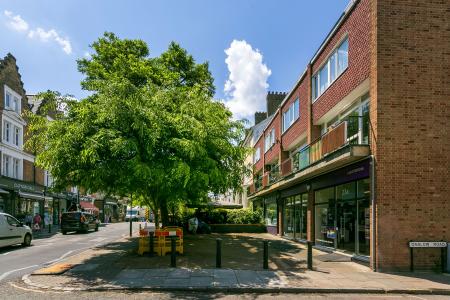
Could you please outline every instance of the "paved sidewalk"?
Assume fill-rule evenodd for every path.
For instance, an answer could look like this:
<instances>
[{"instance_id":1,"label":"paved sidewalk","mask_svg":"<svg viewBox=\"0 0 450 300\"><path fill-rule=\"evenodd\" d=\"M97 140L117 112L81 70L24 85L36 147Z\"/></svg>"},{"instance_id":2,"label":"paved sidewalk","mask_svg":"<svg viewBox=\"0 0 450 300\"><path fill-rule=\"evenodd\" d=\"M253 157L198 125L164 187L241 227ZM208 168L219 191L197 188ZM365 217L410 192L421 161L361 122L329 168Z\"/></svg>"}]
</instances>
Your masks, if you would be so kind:
<instances>
[{"instance_id":1,"label":"paved sidewalk","mask_svg":"<svg viewBox=\"0 0 450 300\"><path fill-rule=\"evenodd\" d=\"M439 294L450 295L450 278L449 274L427 273L377 273L364 266L351 262L340 262L320 261L320 257L327 254L315 250L314 270L310 271L304 268L268 270L257 269L249 270L243 269L185 268L143 267L139 265L125 263L137 246L135 240L124 239L123 242L111 244L102 247L89 250L59 262L74 265L72 269L60 275L26 275L22 280L31 288L69 291L80 290L175 290L198 291L233 291L238 293L253 292L340 293L384 293ZM150 261L155 258L142 257L142 261Z\"/></svg>"}]
</instances>

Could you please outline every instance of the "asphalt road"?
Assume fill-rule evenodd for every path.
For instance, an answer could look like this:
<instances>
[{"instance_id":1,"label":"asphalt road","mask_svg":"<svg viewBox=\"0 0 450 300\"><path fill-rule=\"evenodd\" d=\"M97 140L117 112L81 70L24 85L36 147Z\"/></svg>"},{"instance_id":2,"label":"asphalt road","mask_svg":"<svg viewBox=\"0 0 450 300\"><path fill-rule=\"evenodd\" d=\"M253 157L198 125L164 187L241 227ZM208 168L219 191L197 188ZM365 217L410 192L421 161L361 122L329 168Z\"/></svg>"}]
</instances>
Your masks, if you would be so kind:
<instances>
[{"instance_id":1,"label":"asphalt road","mask_svg":"<svg viewBox=\"0 0 450 300\"><path fill-rule=\"evenodd\" d=\"M32 245L29 247L15 246L0 248L0 283L14 280L45 266L81 252L87 249L102 245L116 240L122 237L129 235L129 223L113 223L100 227L98 232L91 231L85 234L70 233L66 235L59 233L51 237L32 241ZM133 229L135 235L138 229L139 223L133 223Z\"/></svg>"}]
</instances>

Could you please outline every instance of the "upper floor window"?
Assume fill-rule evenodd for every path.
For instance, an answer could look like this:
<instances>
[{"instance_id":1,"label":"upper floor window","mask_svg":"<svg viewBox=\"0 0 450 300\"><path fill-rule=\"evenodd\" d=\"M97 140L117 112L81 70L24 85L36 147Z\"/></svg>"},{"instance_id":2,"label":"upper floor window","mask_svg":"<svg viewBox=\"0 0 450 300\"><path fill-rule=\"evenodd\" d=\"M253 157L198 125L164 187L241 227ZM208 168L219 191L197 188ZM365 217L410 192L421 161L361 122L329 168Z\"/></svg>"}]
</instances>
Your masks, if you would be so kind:
<instances>
[{"instance_id":1,"label":"upper floor window","mask_svg":"<svg viewBox=\"0 0 450 300\"><path fill-rule=\"evenodd\" d=\"M255 151L254 159L254 163L257 163L260 159L261 158L260 147L258 147Z\"/></svg>"},{"instance_id":2,"label":"upper floor window","mask_svg":"<svg viewBox=\"0 0 450 300\"><path fill-rule=\"evenodd\" d=\"M19 147L20 145L20 141L21 131L19 127L15 126L14 127L14 138L13 142L15 146Z\"/></svg>"},{"instance_id":3,"label":"upper floor window","mask_svg":"<svg viewBox=\"0 0 450 300\"><path fill-rule=\"evenodd\" d=\"M13 157L9 155L3 154L2 165L2 175L5 176L14 178L18 179L22 179L20 178L21 172L21 168L20 170L21 163L20 159Z\"/></svg>"},{"instance_id":4,"label":"upper floor window","mask_svg":"<svg viewBox=\"0 0 450 300\"><path fill-rule=\"evenodd\" d=\"M320 95L322 95L325 91L348 66L348 37L346 37L341 43L333 52L321 68L315 74L312 78L312 99L313 103Z\"/></svg>"},{"instance_id":5,"label":"upper floor window","mask_svg":"<svg viewBox=\"0 0 450 300\"><path fill-rule=\"evenodd\" d=\"M4 141L9 143L11 140L11 128L12 126L10 122L6 121L4 121L3 126L3 139Z\"/></svg>"},{"instance_id":6,"label":"upper floor window","mask_svg":"<svg viewBox=\"0 0 450 300\"><path fill-rule=\"evenodd\" d=\"M299 99L297 98L290 106L287 111L283 113L283 132L285 132L299 117L300 110L299 107Z\"/></svg>"},{"instance_id":7,"label":"upper floor window","mask_svg":"<svg viewBox=\"0 0 450 300\"><path fill-rule=\"evenodd\" d=\"M269 132L265 137L265 152L267 152L275 143L275 128L272 128Z\"/></svg>"},{"instance_id":8,"label":"upper floor window","mask_svg":"<svg viewBox=\"0 0 450 300\"><path fill-rule=\"evenodd\" d=\"M20 148L22 144L22 131L20 127L18 126L12 125L14 124L10 122L5 120L3 122L3 142L13 145Z\"/></svg>"},{"instance_id":9,"label":"upper floor window","mask_svg":"<svg viewBox=\"0 0 450 300\"><path fill-rule=\"evenodd\" d=\"M4 105L5 109L14 111L19 114L20 114L21 110L21 106L20 99L21 99L20 95L15 92L7 86L5 84L4 88L5 90L5 94Z\"/></svg>"}]
</instances>

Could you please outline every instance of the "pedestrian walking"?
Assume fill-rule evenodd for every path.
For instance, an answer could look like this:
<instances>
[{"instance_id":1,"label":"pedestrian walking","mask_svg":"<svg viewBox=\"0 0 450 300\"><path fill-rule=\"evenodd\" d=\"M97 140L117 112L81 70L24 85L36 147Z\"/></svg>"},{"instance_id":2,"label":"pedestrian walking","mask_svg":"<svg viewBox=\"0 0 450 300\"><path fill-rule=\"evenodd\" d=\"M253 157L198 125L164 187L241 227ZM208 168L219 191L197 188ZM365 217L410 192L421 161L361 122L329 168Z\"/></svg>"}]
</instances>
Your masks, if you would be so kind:
<instances>
[{"instance_id":1,"label":"pedestrian walking","mask_svg":"<svg viewBox=\"0 0 450 300\"><path fill-rule=\"evenodd\" d=\"M41 230L41 225L42 219L40 215L38 214L40 213L36 213L34 218L33 221L34 225L33 226L34 230L39 231Z\"/></svg>"},{"instance_id":2,"label":"pedestrian walking","mask_svg":"<svg viewBox=\"0 0 450 300\"><path fill-rule=\"evenodd\" d=\"M28 213L25 218L25 224L29 227L31 228L32 226L33 218L31 214L29 213Z\"/></svg>"}]
</instances>

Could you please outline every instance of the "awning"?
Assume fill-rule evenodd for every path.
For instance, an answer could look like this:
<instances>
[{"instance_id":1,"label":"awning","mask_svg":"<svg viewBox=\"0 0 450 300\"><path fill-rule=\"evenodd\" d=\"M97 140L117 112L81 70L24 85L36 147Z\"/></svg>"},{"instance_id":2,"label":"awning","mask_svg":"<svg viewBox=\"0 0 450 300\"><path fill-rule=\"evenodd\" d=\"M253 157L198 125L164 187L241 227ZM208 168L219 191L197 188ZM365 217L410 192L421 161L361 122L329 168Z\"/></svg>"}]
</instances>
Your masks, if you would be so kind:
<instances>
[{"instance_id":1,"label":"awning","mask_svg":"<svg viewBox=\"0 0 450 300\"><path fill-rule=\"evenodd\" d=\"M93 204L89 202L84 201L80 201L80 206L86 210L100 211L99 210L94 204Z\"/></svg>"},{"instance_id":2,"label":"awning","mask_svg":"<svg viewBox=\"0 0 450 300\"><path fill-rule=\"evenodd\" d=\"M38 200L42 200L42 201L46 198L43 195L43 194L32 193L19 191L19 197L29 199Z\"/></svg>"},{"instance_id":3,"label":"awning","mask_svg":"<svg viewBox=\"0 0 450 300\"><path fill-rule=\"evenodd\" d=\"M119 205L115 202L110 202L108 201L104 204L109 205L117 205L115 206Z\"/></svg>"},{"instance_id":4,"label":"awning","mask_svg":"<svg viewBox=\"0 0 450 300\"><path fill-rule=\"evenodd\" d=\"M9 194L9 192L0 188L0 194Z\"/></svg>"}]
</instances>

